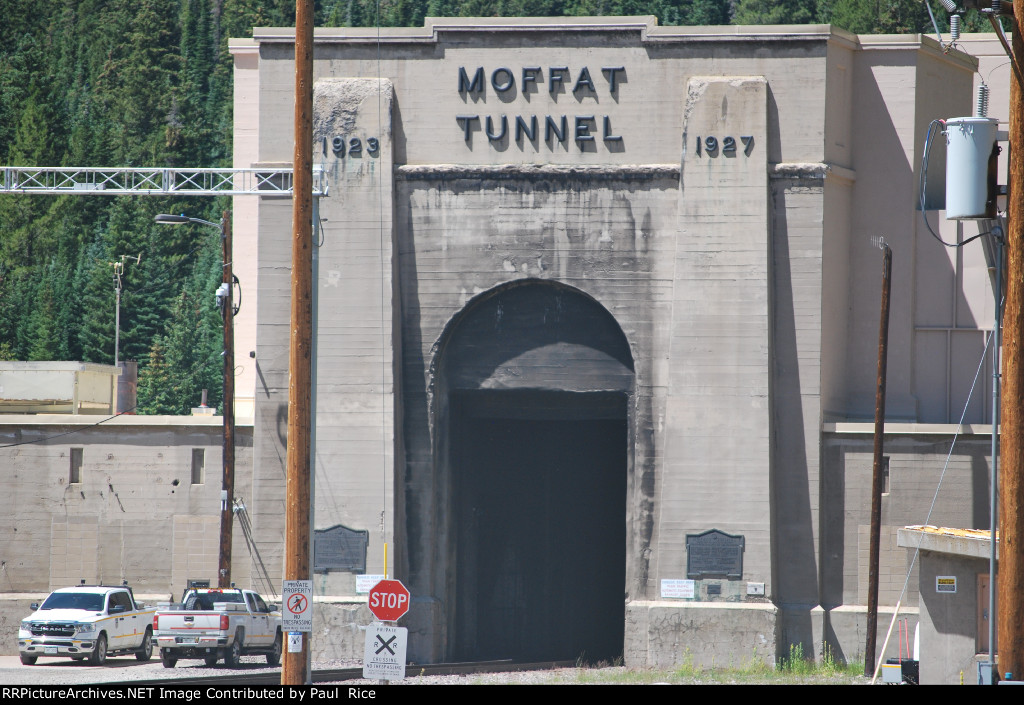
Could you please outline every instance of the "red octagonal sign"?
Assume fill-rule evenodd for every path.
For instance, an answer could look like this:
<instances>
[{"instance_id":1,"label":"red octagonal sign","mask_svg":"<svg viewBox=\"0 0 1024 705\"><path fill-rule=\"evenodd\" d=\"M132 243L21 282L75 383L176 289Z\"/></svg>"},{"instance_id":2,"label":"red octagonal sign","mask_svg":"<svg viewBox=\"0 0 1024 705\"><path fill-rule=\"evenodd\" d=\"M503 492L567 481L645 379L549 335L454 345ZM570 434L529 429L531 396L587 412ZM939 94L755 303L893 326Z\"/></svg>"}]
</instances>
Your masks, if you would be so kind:
<instances>
[{"instance_id":1,"label":"red octagonal sign","mask_svg":"<svg viewBox=\"0 0 1024 705\"><path fill-rule=\"evenodd\" d=\"M410 602L410 594L407 588L398 580L382 580L373 587L369 594L368 605L371 612L381 621L396 621L409 610Z\"/></svg>"}]
</instances>

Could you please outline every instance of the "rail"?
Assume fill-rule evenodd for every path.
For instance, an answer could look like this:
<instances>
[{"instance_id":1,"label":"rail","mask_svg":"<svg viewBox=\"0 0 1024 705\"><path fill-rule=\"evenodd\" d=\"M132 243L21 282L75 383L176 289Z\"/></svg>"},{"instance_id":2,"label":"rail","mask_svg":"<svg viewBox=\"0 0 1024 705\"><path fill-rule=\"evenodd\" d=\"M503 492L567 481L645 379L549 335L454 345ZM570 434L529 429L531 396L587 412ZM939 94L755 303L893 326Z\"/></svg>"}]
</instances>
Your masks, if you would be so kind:
<instances>
[{"instance_id":1,"label":"rail","mask_svg":"<svg viewBox=\"0 0 1024 705\"><path fill-rule=\"evenodd\" d=\"M458 675L556 669L576 666L578 661L565 661L523 662L511 660L451 663L420 665L411 664L406 667L406 677L442 675ZM270 668L260 664L243 664L239 668L252 667L252 673L235 673L220 675L208 675L146 680L133 680L127 683L132 686L207 685L237 684L244 685L279 685L281 680L280 667ZM320 669L312 671L312 683L329 683L363 679L362 667L337 669Z\"/></svg>"}]
</instances>

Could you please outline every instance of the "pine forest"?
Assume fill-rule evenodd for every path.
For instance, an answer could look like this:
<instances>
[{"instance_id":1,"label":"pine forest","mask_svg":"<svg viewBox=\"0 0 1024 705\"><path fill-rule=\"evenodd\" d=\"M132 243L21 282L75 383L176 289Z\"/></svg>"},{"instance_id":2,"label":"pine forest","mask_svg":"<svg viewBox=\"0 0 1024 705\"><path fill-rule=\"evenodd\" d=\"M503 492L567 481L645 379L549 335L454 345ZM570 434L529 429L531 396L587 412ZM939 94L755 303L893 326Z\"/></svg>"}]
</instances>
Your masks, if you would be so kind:
<instances>
[{"instance_id":1,"label":"pine forest","mask_svg":"<svg viewBox=\"0 0 1024 705\"><path fill-rule=\"evenodd\" d=\"M0 0L0 159L5 165L83 167L230 167L232 145L232 64L227 38L251 36L253 26L294 26L294 3L273 0ZM104 197L0 195L0 360L114 362L115 327L115 262L121 272L119 358L139 362L138 414L187 414L208 388L210 406L219 406L222 392L222 320L213 297L221 278L221 244L215 229L196 225L169 227L153 223L156 213L181 213L215 222L230 205L229 198ZM434 0L317 0L316 26L421 26L426 16L518 16L655 15L663 25L830 23L857 33L935 32L923 0ZM937 7L936 16L947 31L946 13ZM964 29L982 25L968 15Z\"/></svg>"}]
</instances>

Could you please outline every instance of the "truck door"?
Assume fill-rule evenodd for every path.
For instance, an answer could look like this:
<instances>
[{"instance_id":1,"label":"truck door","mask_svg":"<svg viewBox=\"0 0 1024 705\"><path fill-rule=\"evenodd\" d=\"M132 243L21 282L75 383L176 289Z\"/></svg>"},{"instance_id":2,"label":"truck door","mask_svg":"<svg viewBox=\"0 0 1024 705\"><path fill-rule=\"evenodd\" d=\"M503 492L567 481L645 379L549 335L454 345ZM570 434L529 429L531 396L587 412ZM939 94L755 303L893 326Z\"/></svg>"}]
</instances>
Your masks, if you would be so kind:
<instances>
[{"instance_id":1,"label":"truck door","mask_svg":"<svg viewBox=\"0 0 1024 705\"><path fill-rule=\"evenodd\" d=\"M265 645L273 642L273 634L268 635L269 629L268 614L264 611L260 610L257 601L262 602L254 593L245 593L247 607L252 617L252 621L254 632L251 636L247 633L246 638L246 642L256 645Z\"/></svg>"},{"instance_id":2,"label":"truck door","mask_svg":"<svg viewBox=\"0 0 1024 705\"><path fill-rule=\"evenodd\" d=\"M135 633L136 627L135 622L139 620L133 609L133 605L127 591L112 592L108 597L108 619L104 621L108 625L108 649L113 650L131 648L137 645L136 642L140 640Z\"/></svg>"}]
</instances>

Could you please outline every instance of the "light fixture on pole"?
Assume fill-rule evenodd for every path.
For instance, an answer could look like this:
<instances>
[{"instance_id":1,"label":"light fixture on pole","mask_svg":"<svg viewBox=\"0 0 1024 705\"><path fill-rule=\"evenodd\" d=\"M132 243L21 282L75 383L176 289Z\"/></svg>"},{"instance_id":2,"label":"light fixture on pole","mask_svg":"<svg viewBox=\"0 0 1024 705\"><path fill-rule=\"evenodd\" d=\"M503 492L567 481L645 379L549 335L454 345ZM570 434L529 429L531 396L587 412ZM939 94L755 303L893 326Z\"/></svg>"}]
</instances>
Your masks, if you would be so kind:
<instances>
[{"instance_id":1,"label":"light fixture on pole","mask_svg":"<svg viewBox=\"0 0 1024 705\"><path fill-rule=\"evenodd\" d=\"M200 224L218 228L221 234L223 271L221 284L217 291L216 300L223 317L224 350L223 387L223 465L218 587L229 587L231 583L231 558L233 515L233 494L235 455L234 432L234 360L233 317L238 313L233 301L233 289L235 281L232 270L231 211L224 211L220 224L183 215L159 214L155 216L155 223L171 225Z\"/></svg>"},{"instance_id":2,"label":"light fixture on pole","mask_svg":"<svg viewBox=\"0 0 1024 705\"><path fill-rule=\"evenodd\" d=\"M116 296L115 315L114 367L119 367L119 351L120 309L121 295L123 288L123 278L125 263L134 259L136 264L141 263L141 252L137 257L133 258L127 255L121 255L119 261L109 263L114 269L114 273L113 278Z\"/></svg>"}]
</instances>

